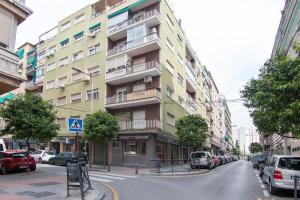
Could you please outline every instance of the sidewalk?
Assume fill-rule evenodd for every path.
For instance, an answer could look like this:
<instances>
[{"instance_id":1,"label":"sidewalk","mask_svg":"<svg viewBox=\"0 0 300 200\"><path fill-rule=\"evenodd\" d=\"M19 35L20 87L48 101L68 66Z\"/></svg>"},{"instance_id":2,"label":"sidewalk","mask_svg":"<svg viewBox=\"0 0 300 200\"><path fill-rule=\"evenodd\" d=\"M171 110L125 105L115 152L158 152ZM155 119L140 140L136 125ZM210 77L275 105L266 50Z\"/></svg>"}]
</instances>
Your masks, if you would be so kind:
<instances>
[{"instance_id":1,"label":"sidewalk","mask_svg":"<svg viewBox=\"0 0 300 200\"><path fill-rule=\"evenodd\" d=\"M181 165L173 166L173 171L171 166L165 167L160 168L160 173L157 173L157 168L153 168L141 166L138 167L138 175L160 176L184 176L201 174L209 172L209 170L205 169L197 169L191 170L193 169L189 169L189 166L185 164L186 165ZM106 165L105 169L103 166L99 165L92 165L92 168L88 167L89 171L94 171L113 174L126 175L137 175L136 172L136 167L134 166L111 166L110 168L110 172L108 172L107 167Z\"/></svg>"}]
</instances>

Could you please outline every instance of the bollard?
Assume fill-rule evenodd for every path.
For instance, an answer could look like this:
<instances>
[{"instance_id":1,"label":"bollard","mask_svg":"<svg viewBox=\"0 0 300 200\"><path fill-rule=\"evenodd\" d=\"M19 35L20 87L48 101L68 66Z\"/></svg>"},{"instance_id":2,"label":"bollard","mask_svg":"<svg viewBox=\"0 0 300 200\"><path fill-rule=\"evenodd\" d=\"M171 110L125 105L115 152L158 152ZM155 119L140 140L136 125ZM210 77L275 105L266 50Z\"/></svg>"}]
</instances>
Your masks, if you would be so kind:
<instances>
[{"instance_id":1,"label":"bollard","mask_svg":"<svg viewBox=\"0 0 300 200\"><path fill-rule=\"evenodd\" d=\"M298 178L300 177L294 176L294 199L297 200L297 190Z\"/></svg>"},{"instance_id":2,"label":"bollard","mask_svg":"<svg viewBox=\"0 0 300 200\"><path fill-rule=\"evenodd\" d=\"M108 162L108 172L112 171L111 170L110 168L111 162Z\"/></svg>"},{"instance_id":3,"label":"bollard","mask_svg":"<svg viewBox=\"0 0 300 200\"><path fill-rule=\"evenodd\" d=\"M138 163L136 163L135 172L136 175L138 175Z\"/></svg>"}]
</instances>

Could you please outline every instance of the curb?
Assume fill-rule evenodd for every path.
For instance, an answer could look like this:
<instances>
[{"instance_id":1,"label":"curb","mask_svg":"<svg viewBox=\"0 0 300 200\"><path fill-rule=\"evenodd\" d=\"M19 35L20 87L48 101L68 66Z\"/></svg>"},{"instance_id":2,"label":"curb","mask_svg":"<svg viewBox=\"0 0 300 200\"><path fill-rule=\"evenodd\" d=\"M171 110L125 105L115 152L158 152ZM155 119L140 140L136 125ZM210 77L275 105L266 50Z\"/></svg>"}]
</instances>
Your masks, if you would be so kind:
<instances>
[{"instance_id":1,"label":"curb","mask_svg":"<svg viewBox=\"0 0 300 200\"><path fill-rule=\"evenodd\" d=\"M177 177L182 176L194 176L207 173L211 172L211 170L206 170L208 171L202 171L194 173L190 173L176 174L167 174L159 173L161 174L156 173L142 174L142 173L138 175L145 176L160 177L174 177L179 176Z\"/></svg>"},{"instance_id":2,"label":"curb","mask_svg":"<svg viewBox=\"0 0 300 200\"><path fill-rule=\"evenodd\" d=\"M119 195L116 189L109 185L104 183L100 183L103 185L109 190L111 191L113 198L113 200L119 200Z\"/></svg>"}]
</instances>

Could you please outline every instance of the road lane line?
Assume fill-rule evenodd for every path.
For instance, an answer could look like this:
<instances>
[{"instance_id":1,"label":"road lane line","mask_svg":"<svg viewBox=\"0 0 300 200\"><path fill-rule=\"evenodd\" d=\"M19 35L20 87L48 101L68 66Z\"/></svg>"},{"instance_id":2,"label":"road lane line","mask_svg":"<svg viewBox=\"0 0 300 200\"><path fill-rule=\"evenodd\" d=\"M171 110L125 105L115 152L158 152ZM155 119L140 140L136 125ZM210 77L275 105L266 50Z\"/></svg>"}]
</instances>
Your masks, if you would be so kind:
<instances>
[{"instance_id":1,"label":"road lane line","mask_svg":"<svg viewBox=\"0 0 300 200\"><path fill-rule=\"evenodd\" d=\"M265 197L269 197L269 193L265 190L263 190L264 195Z\"/></svg>"},{"instance_id":2,"label":"road lane line","mask_svg":"<svg viewBox=\"0 0 300 200\"><path fill-rule=\"evenodd\" d=\"M114 180L101 179L101 178L90 177L90 180L101 182L108 182L106 183L111 182Z\"/></svg>"},{"instance_id":3,"label":"road lane line","mask_svg":"<svg viewBox=\"0 0 300 200\"><path fill-rule=\"evenodd\" d=\"M98 174L112 176L124 178L137 178L137 176L124 175L118 174L107 173L103 173L99 172L101 173L98 172L98 173L94 171L92 172L93 171L89 171L89 174L95 174L100 175Z\"/></svg>"},{"instance_id":4,"label":"road lane line","mask_svg":"<svg viewBox=\"0 0 300 200\"><path fill-rule=\"evenodd\" d=\"M102 184L104 185L109 189L110 189L113 194L113 200L119 200L119 194L115 188L107 184Z\"/></svg>"},{"instance_id":5,"label":"road lane line","mask_svg":"<svg viewBox=\"0 0 300 200\"><path fill-rule=\"evenodd\" d=\"M124 180L127 178L116 177L104 175L96 174L90 174L92 178L93 177L106 178L111 179L120 180Z\"/></svg>"}]
</instances>

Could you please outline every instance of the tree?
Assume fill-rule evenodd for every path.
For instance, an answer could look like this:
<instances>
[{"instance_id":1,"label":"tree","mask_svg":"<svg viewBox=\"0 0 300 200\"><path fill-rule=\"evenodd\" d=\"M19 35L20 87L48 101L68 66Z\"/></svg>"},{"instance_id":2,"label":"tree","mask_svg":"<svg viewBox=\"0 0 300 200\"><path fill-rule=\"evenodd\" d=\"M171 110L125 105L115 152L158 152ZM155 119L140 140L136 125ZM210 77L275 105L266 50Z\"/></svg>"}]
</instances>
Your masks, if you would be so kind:
<instances>
[{"instance_id":1,"label":"tree","mask_svg":"<svg viewBox=\"0 0 300 200\"><path fill-rule=\"evenodd\" d=\"M234 155L239 156L240 154L240 146L238 142L238 140L236 140L236 142L235 146L232 151Z\"/></svg>"},{"instance_id":2,"label":"tree","mask_svg":"<svg viewBox=\"0 0 300 200\"><path fill-rule=\"evenodd\" d=\"M88 141L93 142L99 142L103 143L106 147L105 158L107 153L107 144L110 139L115 138L120 130L116 117L106 112L99 111L99 112L93 114L86 117L84 121L84 136ZM90 164L91 166L91 158L90 160L91 150L89 153L89 158Z\"/></svg>"},{"instance_id":3,"label":"tree","mask_svg":"<svg viewBox=\"0 0 300 200\"><path fill-rule=\"evenodd\" d=\"M197 149L202 148L203 145L208 135L208 126L206 120L199 115L188 115L177 120L175 125L177 130L176 133L178 136L182 144L187 146L188 147L192 147L193 149Z\"/></svg>"},{"instance_id":4,"label":"tree","mask_svg":"<svg viewBox=\"0 0 300 200\"><path fill-rule=\"evenodd\" d=\"M293 137L300 138L300 97L299 93L300 89L300 58L292 59L282 55L277 55L276 57L265 62L264 66L261 68L257 79L251 79L243 89L241 92L241 97L244 98L244 104L249 110L254 123L260 132L272 134L276 133L285 137L290 137L285 134L291 133Z\"/></svg>"},{"instance_id":5,"label":"tree","mask_svg":"<svg viewBox=\"0 0 300 200\"><path fill-rule=\"evenodd\" d=\"M29 158L30 141L34 141L45 142L57 136L57 131L60 127L55 123L56 117L54 110L54 106L45 101L38 95L30 93L23 94L17 95L14 99L10 100L7 104L0 108L0 117L2 117L5 123L5 127L0 133L2 135L12 135L14 139L26 140L27 150L27 157ZM27 159L27 172L29 169L29 159Z\"/></svg>"},{"instance_id":6,"label":"tree","mask_svg":"<svg viewBox=\"0 0 300 200\"><path fill-rule=\"evenodd\" d=\"M254 143L252 142L249 147L250 154L251 152L252 154L262 152L263 148L262 145L256 142Z\"/></svg>"}]
</instances>

